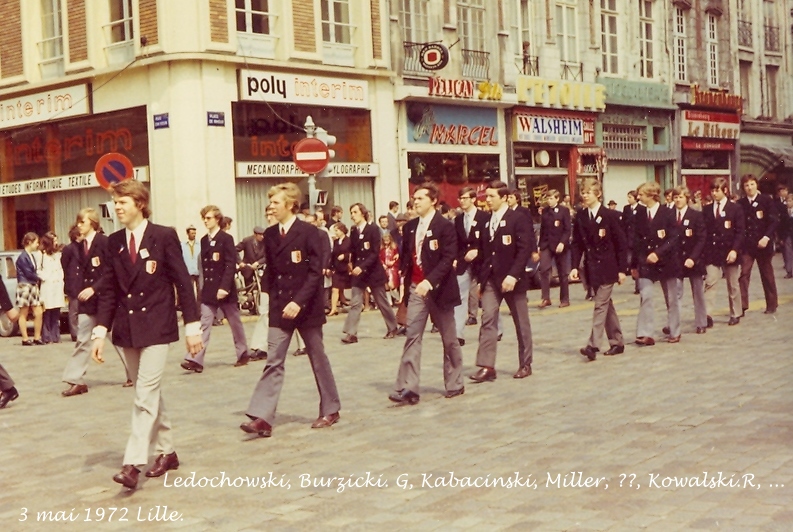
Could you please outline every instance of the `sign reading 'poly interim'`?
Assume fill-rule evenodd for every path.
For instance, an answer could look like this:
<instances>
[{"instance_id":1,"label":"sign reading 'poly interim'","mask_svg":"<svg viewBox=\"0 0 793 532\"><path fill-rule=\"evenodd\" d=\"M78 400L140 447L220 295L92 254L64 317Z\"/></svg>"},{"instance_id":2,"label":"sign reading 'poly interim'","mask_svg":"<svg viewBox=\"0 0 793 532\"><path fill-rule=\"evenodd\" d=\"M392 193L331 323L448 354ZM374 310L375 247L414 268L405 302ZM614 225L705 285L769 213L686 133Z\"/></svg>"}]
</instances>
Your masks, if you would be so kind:
<instances>
[{"instance_id":1,"label":"sign reading 'poly interim'","mask_svg":"<svg viewBox=\"0 0 793 532\"><path fill-rule=\"evenodd\" d=\"M87 85L76 86L54 89L49 91L31 94L6 100L0 100L0 129L5 129L43 121L56 118L64 118L87 114L89 110L87 94Z\"/></svg>"},{"instance_id":2,"label":"sign reading 'poly interim'","mask_svg":"<svg viewBox=\"0 0 793 532\"><path fill-rule=\"evenodd\" d=\"M243 69L239 70L239 83L240 99L247 101L263 101L352 108L369 109L368 81L364 80L279 73Z\"/></svg>"}]
</instances>

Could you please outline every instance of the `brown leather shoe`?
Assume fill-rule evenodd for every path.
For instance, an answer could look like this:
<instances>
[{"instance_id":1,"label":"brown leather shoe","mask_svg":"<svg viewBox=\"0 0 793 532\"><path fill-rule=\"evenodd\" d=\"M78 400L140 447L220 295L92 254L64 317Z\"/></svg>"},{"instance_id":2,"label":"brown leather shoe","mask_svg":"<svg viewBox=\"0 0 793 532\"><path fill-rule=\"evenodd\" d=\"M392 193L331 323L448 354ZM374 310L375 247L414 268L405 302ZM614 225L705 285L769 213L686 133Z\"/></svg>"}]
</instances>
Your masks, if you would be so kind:
<instances>
[{"instance_id":1,"label":"brown leather shoe","mask_svg":"<svg viewBox=\"0 0 793 532\"><path fill-rule=\"evenodd\" d=\"M122 386L122 387L126 388L134 386L132 380L128 379L127 380Z\"/></svg>"},{"instance_id":2,"label":"brown leather shoe","mask_svg":"<svg viewBox=\"0 0 793 532\"><path fill-rule=\"evenodd\" d=\"M250 360L250 356L246 353L245 353L235 362L234 367L237 367L246 366Z\"/></svg>"},{"instance_id":3,"label":"brown leather shoe","mask_svg":"<svg viewBox=\"0 0 793 532\"><path fill-rule=\"evenodd\" d=\"M739 324L740 322L740 318L738 317L731 317L728 323L729 326L733 326Z\"/></svg>"},{"instance_id":4,"label":"brown leather shoe","mask_svg":"<svg viewBox=\"0 0 793 532\"><path fill-rule=\"evenodd\" d=\"M635 343L640 346L654 346L655 342L653 338L651 337L637 337Z\"/></svg>"},{"instance_id":5,"label":"brown leather shoe","mask_svg":"<svg viewBox=\"0 0 793 532\"><path fill-rule=\"evenodd\" d=\"M113 480L129 489L136 489L138 481L138 476L140 472L137 468L132 465L124 465L119 473L113 476Z\"/></svg>"},{"instance_id":6,"label":"brown leather shoe","mask_svg":"<svg viewBox=\"0 0 793 532\"><path fill-rule=\"evenodd\" d=\"M78 395L83 394L88 392L88 387L84 384L72 384L70 387L62 392L62 395L66 397Z\"/></svg>"},{"instance_id":7,"label":"brown leather shoe","mask_svg":"<svg viewBox=\"0 0 793 532\"><path fill-rule=\"evenodd\" d=\"M455 390L447 391L444 397L448 399L456 397L464 394L465 390L464 386L461 389Z\"/></svg>"},{"instance_id":8,"label":"brown leather shoe","mask_svg":"<svg viewBox=\"0 0 793 532\"><path fill-rule=\"evenodd\" d=\"M16 400L19 396L18 392L15 387L13 387L0 393L0 409L4 408L12 401Z\"/></svg>"},{"instance_id":9,"label":"brown leather shoe","mask_svg":"<svg viewBox=\"0 0 793 532\"><path fill-rule=\"evenodd\" d=\"M347 344L351 344L359 342L357 336L353 335L347 334L341 340L342 343Z\"/></svg>"},{"instance_id":10,"label":"brown leather shoe","mask_svg":"<svg viewBox=\"0 0 793 532\"><path fill-rule=\"evenodd\" d=\"M522 367L513 375L513 378L518 379L522 379L532 375L531 365L527 365Z\"/></svg>"},{"instance_id":11,"label":"brown leather shoe","mask_svg":"<svg viewBox=\"0 0 793 532\"><path fill-rule=\"evenodd\" d=\"M196 373L203 373L203 366L191 360L185 360L181 363L181 367L187 371L192 371Z\"/></svg>"},{"instance_id":12,"label":"brown leather shoe","mask_svg":"<svg viewBox=\"0 0 793 532\"><path fill-rule=\"evenodd\" d=\"M272 428L270 424L265 421L265 419L257 418L249 422L241 424L240 427L244 432L251 434L257 434L262 437L270 437L272 432Z\"/></svg>"},{"instance_id":13,"label":"brown leather shoe","mask_svg":"<svg viewBox=\"0 0 793 532\"><path fill-rule=\"evenodd\" d=\"M667 342L670 343L679 343L681 338L681 337L679 334L678 336L672 337L667 338Z\"/></svg>"},{"instance_id":14,"label":"brown leather shoe","mask_svg":"<svg viewBox=\"0 0 793 532\"><path fill-rule=\"evenodd\" d=\"M400 405L417 405L420 401L420 396L417 394L408 390L399 390L401 391L396 391L390 394L388 398L393 402L397 403Z\"/></svg>"},{"instance_id":15,"label":"brown leather shoe","mask_svg":"<svg viewBox=\"0 0 793 532\"><path fill-rule=\"evenodd\" d=\"M340 414L337 412L326 416L322 416L317 419L310 427L316 429L321 428L325 428L329 427L337 422L340 418Z\"/></svg>"},{"instance_id":16,"label":"brown leather shoe","mask_svg":"<svg viewBox=\"0 0 793 532\"><path fill-rule=\"evenodd\" d=\"M386 335L382 338L387 339L392 339L396 337L397 330L390 330L392 331L388 331Z\"/></svg>"},{"instance_id":17,"label":"brown leather shoe","mask_svg":"<svg viewBox=\"0 0 793 532\"><path fill-rule=\"evenodd\" d=\"M589 361L593 361L596 359L597 353L599 349L588 345L585 347L580 349L580 353L584 356L588 358Z\"/></svg>"},{"instance_id":18,"label":"brown leather shoe","mask_svg":"<svg viewBox=\"0 0 793 532\"><path fill-rule=\"evenodd\" d=\"M623 345L615 345L605 352L604 355L609 356L613 356L618 355L624 353L624 349L625 349Z\"/></svg>"},{"instance_id":19,"label":"brown leather shoe","mask_svg":"<svg viewBox=\"0 0 793 532\"><path fill-rule=\"evenodd\" d=\"M544 299L543 298L537 308L541 309L552 305L552 303L550 300Z\"/></svg>"},{"instance_id":20,"label":"brown leather shoe","mask_svg":"<svg viewBox=\"0 0 793 532\"><path fill-rule=\"evenodd\" d=\"M477 371L478 372L468 377L472 380L479 383L496 380L497 376L496 371L492 368L486 367L482 367Z\"/></svg>"},{"instance_id":21,"label":"brown leather shoe","mask_svg":"<svg viewBox=\"0 0 793 532\"><path fill-rule=\"evenodd\" d=\"M571 306L570 305L569 301L563 301L559 303L559 308L563 308Z\"/></svg>"},{"instance_id":22,"label":"brown leather shoe","mask_svg":"<svg viewBox=\"0 0 793 532\"><path fill-rule=\"evenodd\" d=\"M164 474L169 470L177 470L180 464L176 453L174 452L167 455L161 454L157 457L153 466L145 473L146 477L158 477Z\"/></svg>"}]
</instances>

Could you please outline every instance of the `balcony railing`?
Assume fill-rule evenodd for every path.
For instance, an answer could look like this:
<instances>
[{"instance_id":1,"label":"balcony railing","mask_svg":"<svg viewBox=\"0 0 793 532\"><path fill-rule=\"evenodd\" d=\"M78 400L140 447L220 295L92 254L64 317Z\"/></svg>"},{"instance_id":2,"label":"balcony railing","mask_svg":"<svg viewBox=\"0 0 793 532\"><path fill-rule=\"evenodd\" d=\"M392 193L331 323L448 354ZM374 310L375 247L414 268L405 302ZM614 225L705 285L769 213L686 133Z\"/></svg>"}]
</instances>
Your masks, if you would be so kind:
<instances>
[{"instance_id":1,"label":"balcony railing","mask_svg":"<svg viewBox=\"0 0 793 532\"><path fill-rule=\"evenodd\" d=\"M522 74L530 76L539 76L539 67L538 56L532 56L524 53L523 57Z\"/></svg>"},{"instance_id":2,"label":"balcony railing","mask_svg":"<svg viewBox=\"0 0 793 532\"><path fill-rule=\"evenodd\" d=\"M423 68L420 61L420 54L421 48L427 43L420 43L405 41L403 42L404 52L403 73L414 74L429 77L434 73Z\"/></svg>"},{"instance_id":3,"label":"balcony railing","mask_svg":"<svg viewBox=\"0 0 793 532\"><path fill-rule=\"evenodd\" d=\"M489 80L489 52L474 50L461 49L462 59L462 76L482 80Z\"/></svg>"},{"instance_id":4,"label":"balcony railing","mask_svg":"<svg viewBox=\"0 0 793 532\"><path fill-rule=\"evenodd\" d=\"M748 21L740 20L738 22L738 45L750 48L753 46L752 29L752 23Z\"/></svg>"},{"instance_id":5,"label":"balcony railing","mask_svg":"<svg viewBox=\"0 0 793 532\"><path fill-rule=\"evenodd\" d=\"M767 51L780 52L780 44L779 27L766 25L764 28L764 40L765 50Z\"/></svg>"},{"instance_id":6,"label":"balcony railing","mask_svg":"<svg viewBox=\"0 0 793 532\"><path fill-rule=\"evenodd\" d=\"M583 63L562 63L562 67L561 78L567 80L572 80L583 81Z\"/></svg>"}]
</instances>

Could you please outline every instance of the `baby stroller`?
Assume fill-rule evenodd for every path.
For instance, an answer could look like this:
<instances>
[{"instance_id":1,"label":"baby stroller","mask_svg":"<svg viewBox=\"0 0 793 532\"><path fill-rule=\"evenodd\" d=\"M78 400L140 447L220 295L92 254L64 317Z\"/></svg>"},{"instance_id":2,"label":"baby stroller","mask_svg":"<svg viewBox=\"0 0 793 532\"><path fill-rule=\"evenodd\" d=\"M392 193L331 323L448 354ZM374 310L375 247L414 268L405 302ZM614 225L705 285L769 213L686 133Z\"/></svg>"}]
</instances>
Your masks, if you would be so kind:
<instances>
[{"instance_id":1,"label":"baby stroller","mask_svg":"<svg viewBox=\"0 0 793 532\"><path fill-rule=\"evenodd\" d=\"M250 315L260 315L259 307L260 303L261 287L261 278L263 274L263 267L259 266L253 272L250 282L247 282L243 274L243 269L238 269L235 275L235 283L237 290L239 310L247 310ZM249 272L251 267L246 267Z\"/></svg>"}]
</instances>

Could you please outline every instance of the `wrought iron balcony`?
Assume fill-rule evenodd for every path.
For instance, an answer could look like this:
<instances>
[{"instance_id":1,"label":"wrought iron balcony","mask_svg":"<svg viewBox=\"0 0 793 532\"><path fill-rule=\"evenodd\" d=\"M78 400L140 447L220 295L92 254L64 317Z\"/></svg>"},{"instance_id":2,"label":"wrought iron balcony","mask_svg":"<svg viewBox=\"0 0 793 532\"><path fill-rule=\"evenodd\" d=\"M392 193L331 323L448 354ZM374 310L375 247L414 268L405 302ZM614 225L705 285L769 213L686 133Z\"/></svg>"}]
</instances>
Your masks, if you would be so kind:
<instances>
[{"instance_id":1,"label":"wrought iron balcony","mask_svg":"<svg viewBox=\"0 0 793 532\"><path fill-rule=\"evenodd\" d=\"M538 57L525 54L524 53L523 58L522 74L530 76L539 76L539 66Z\"/></svg>"},{"instance_id":2,"label":"wrought iron balcony","mask_svg":"<svg viewBox=\"0 0 793 532\"><path fill-rule=\"evenodd\" d=\"M480 80L485 80L489 79L489 52L474 50L461 49L462 59L462 76Z\"/></svg>"},{"instance_id":3,"label":"wrought iron balcony","mask_svg":"<svg viewBox=\"0 0 793 532\"><path fill-rule=\"evenodd\" d=\"M433 73L423 68L420 61L420 54L421 48L427 43L419 43L406 41L402 43L404 47L403 72L405 73L430 77Z\"/></svg>"},{"instance_id":4,"label":"wrought iron balcony","mask_svg":"<svg viewBox=\"0 0 793 532\"><path fill-rule=\"evenodd\" d=\"M572 80L583 81L583 63L562 63L562 67L561 78L567 80Z\"/></svg>"},{"instance_id":5,"label":"wrought iron balcony","mask_svg":"<svg viewBox=\"0 0 793 532\"><path fill-rule=\"evenodd\" d=\"M738 45L750 48L753 46L752 29L752 23L748 21L742 20L738 20Z\"/></svg>"},{"instance_id":6,"label":"wrought iron balcony","mask_svg":"<svg viewBox=\"0 0 793 532\"><path fill-rule=\"evenodd\" d=\"M766 25L764 28L764 40L765 50L767 51L780 52L780 42L779 27Z\"/></svg>"}]
</instances>

